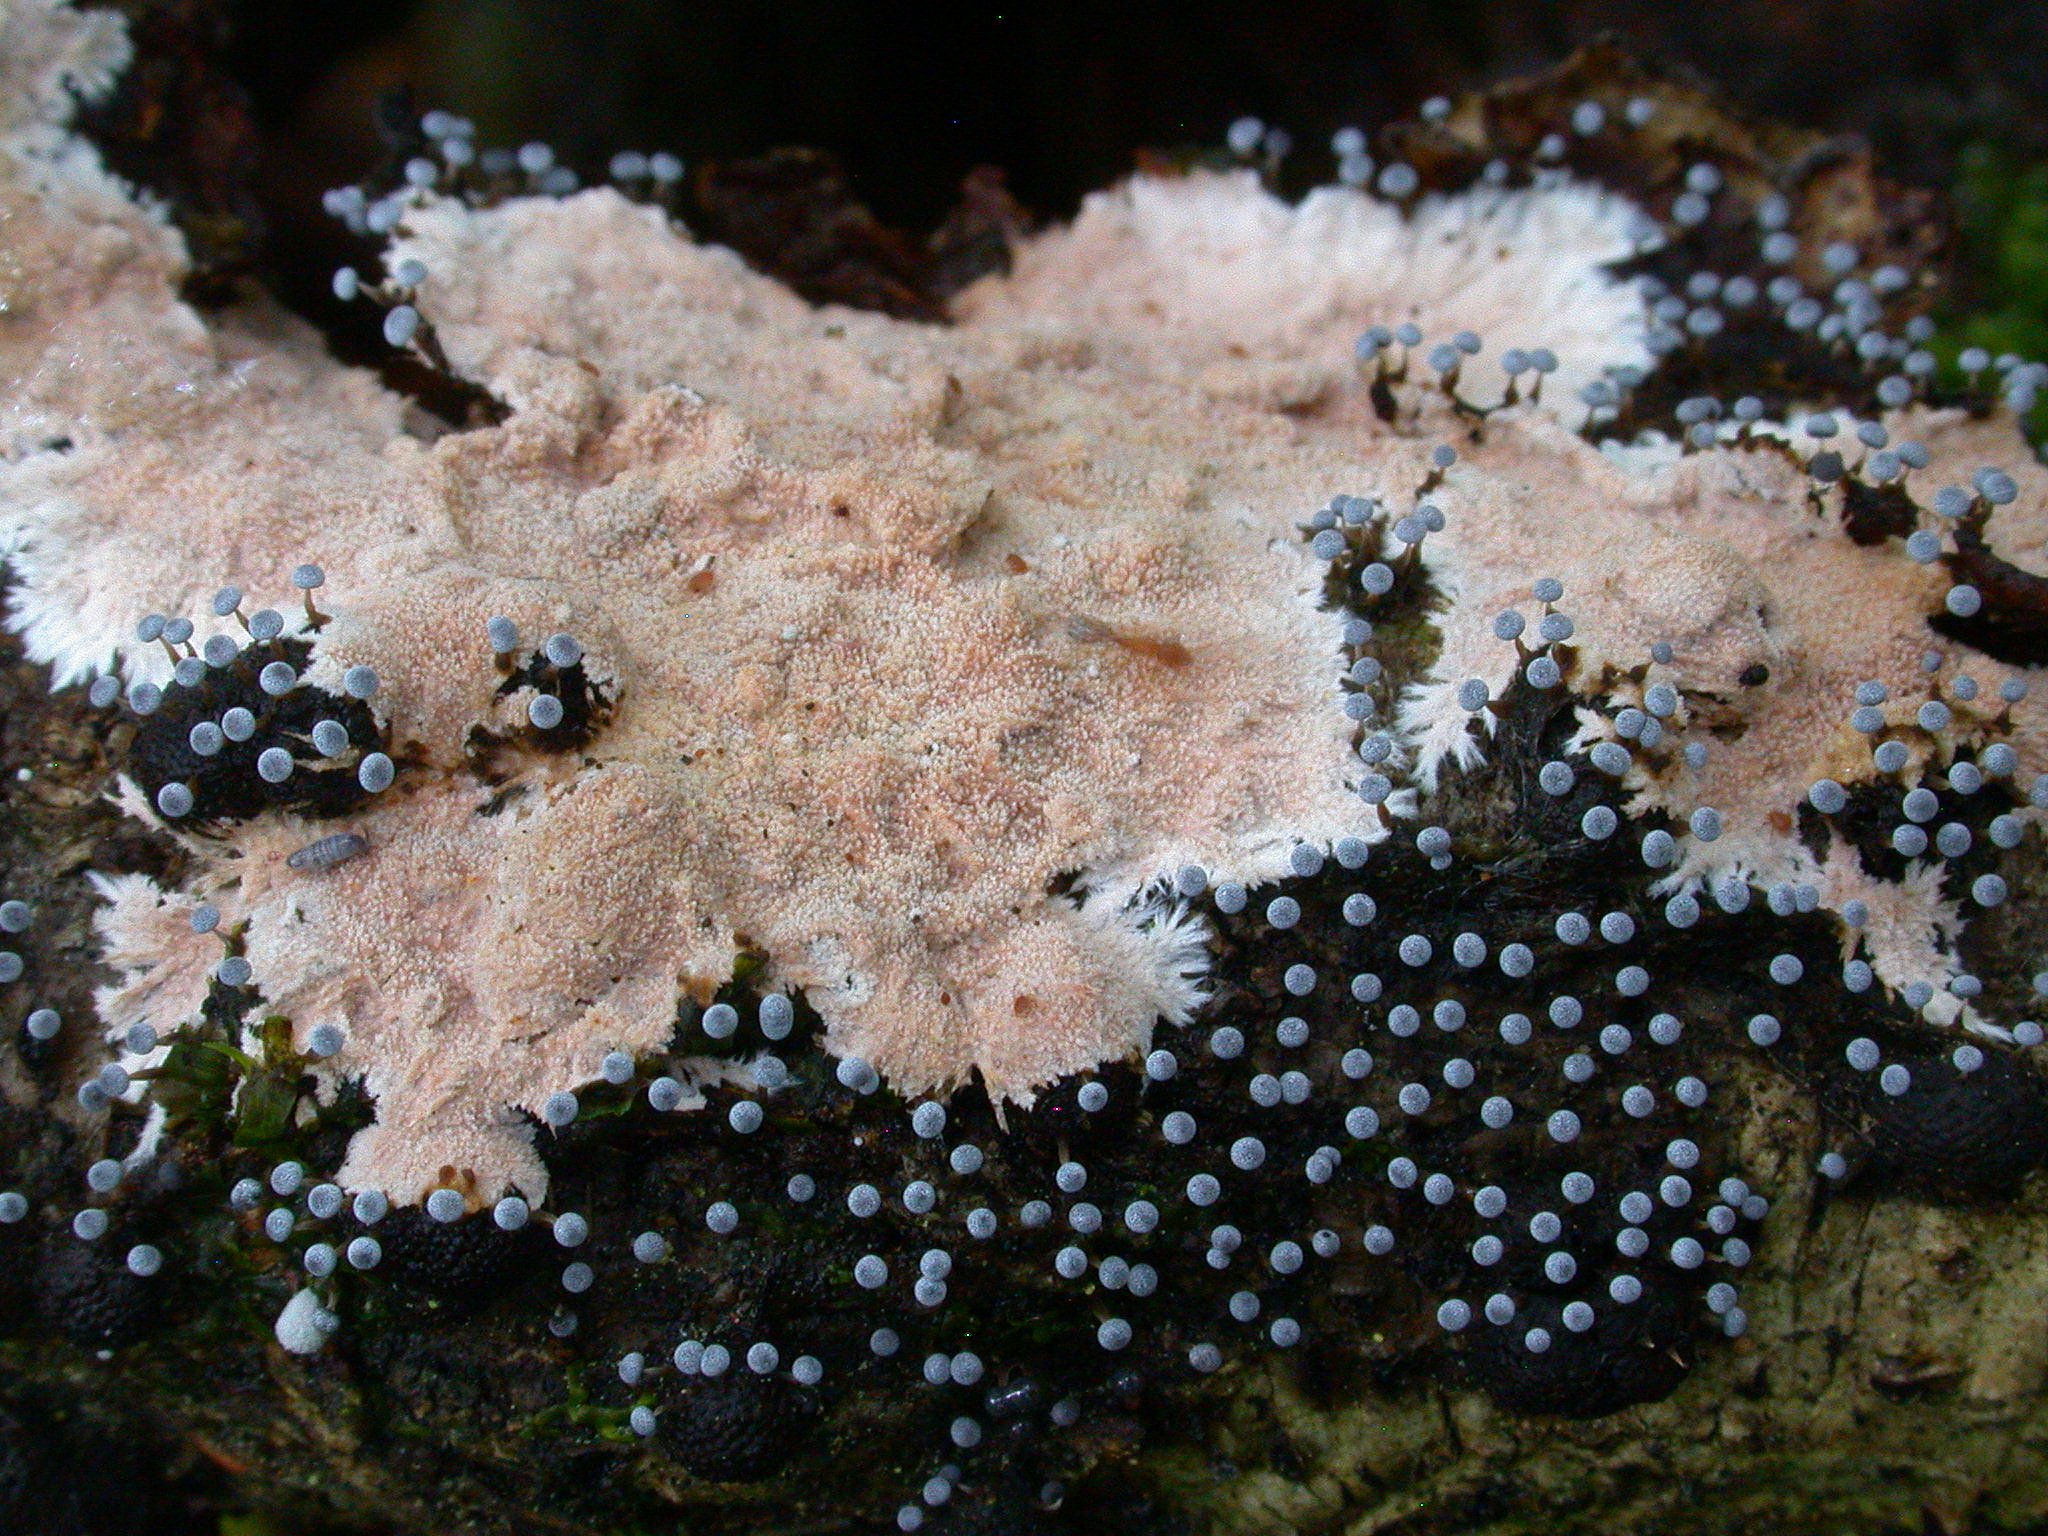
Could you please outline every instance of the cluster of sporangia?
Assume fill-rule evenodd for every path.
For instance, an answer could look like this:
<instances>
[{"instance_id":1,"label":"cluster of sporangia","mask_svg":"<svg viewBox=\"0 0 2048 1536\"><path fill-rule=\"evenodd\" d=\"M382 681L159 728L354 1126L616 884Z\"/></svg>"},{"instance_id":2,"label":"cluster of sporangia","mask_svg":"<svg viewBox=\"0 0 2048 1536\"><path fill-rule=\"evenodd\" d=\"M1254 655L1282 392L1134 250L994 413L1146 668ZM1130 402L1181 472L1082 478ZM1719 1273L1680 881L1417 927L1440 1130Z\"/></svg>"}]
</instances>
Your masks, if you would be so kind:
<instances>
[{"instance_id":1,"label":"cluster of sporangia","mask_svg":"<svg viewBox=\"0 0 2048 1536\"><path fill-rule=\"evenodd\" d=\"M684 1019L676 1052L748 1057L759 1091L710 1088L708 1109L672 1114L694 1091L663 1063L613 1053L598 1085L548 1101L549 1210L509 1197L476 1214L453 1188L408 1211L322 1179L360 1102L309 1114L289 1031L266 1030L234 932L225 930L212 1002L178 1037L153 1095L210 1156L186 1168L187 1196L226 1200L234 1242L292 1282L277 1336L307 1354L392 1285L536 1311L556 1337L617 1365L596 1399L699 1477L753 1480L804 1467L805 1430L846 1393L883 1401L930 1460L894 1518L908 1532L960 1509L1055 1508L1064 1496L1062 1427L1160 1402L1262 1351L1300 1351L1335 1376L1361 1362L1453 1361L1500 1402L1530 1411L1594 1415L1669 1393L1706 1337L1743 1333L1742 1280L1770 1200L1730 1158L1744 1076L1776 1070L1819 1093L1843 1145L1818 1170L1834 1181L1871 1156L1932 1187L2004 1182L2041 1153L2031 1022L2001 1043L1935 1044L1911 1019L1929 996L1887 997L1808 888L1726 882L1695 897L1647 895L1677 850L1668 827L1621 813L1617 780L1637 754L1660 761L1714 750L1678 729L1668 686L1612 716L1619 743L1569 751L1576 678L1570 592L1542 578L1494 627L1520 668L1504 697L1470 684L1460 703L1495 720L1485 767L1454 779L1384 843L1295 849L1292 878L1256 892L1185 867L1172 882L1217 928L1214 1002L1142 1061L1057 1085L1001 1128L978 1096L903 1104L863 1061L826 1057L802 1001L741 991ZM188 620L144 620L175 661L171 685L134 687L131 772L164 818L193 831L275 807L332 817L393 785L362 667L333 695L305 681L302 629L226 590L213 606L225 629L195 649ZM2000 905L2021 829L2012 748L1991 744L1912 784L1902 743L1874 741L1881 788L1815 783L1799 816L1808 841L1846 837L1878 874L1933 852L1973 911ZM1400 747L1378 728L1410 666L1374 635L1411 632L1430 597L1415 555L1441 521L1433 475L1404 509L1339 495L1304 530L1350 618L1347 692L1373 814L1388 817ZM1899 404L1930 387L1920 331L1875 328L1897 276L1830 251L1843 280L1831 298L1743 275L1670 281L1658 309L1666 352L1788 325L1829 369L1858 358L1861 397ZM96 1344L132 1339L201 1238L170 1222L150 1163L94 1162L49 1269L62 1325ZM510 687L535 683L534 744L572 747L603 725L568 635L531 650L503 619L482 633ZM461 121L431 113L404 182L483 195L574 187L542 148L477 155ZM1797 252L1778 201L1731 213L1705 164L1673 200L1667 231L1681 260L1690 230L1744 228L1765 266ZM1435 349L1407 330L1363 337L1359 357L1380 388L1455 388L1480 346L1463 335ZM1909 455L1877 438L1813 461L1815 480L1896 484ZM113 1064L79 1090L86 1107L140 1120L126 1071ZM1679 412L1701 443L1763 403L1697 398ZM1976 684L1930 671L1919 723L1932 735ZM352 226L383 232L399 204L346 191L332 201ZM621 156L616 177L661 193L681 172L672 159ZM361 838L337 833L293 856L314 871L361 852ZM386 325L394 345L418 338L398 273ZM1359 136L1336 144L1346 182L1376 180ZM1622 131L1590 102L1570 118L1577 139ZM1562 133L1495 180L1570 158ZM2011 487L1981 476L1968 512L1981 518ZM1626 377L1588 391L1597 415L1622 408ZM1876 682L1842 703L1882 728ZM1377 167L1382 195L1412 194L1412 170ZM1276 147L1242 123L1231 143L1244 156ZM34 1009L25 1038L49 1041L60 1020ZM2002 360L2011 393L2031 390L2033 369ZM1540 389L1544 357L1503 357ZM5 1193L0 1222L21 1223L29 1202ZM301 568L308 629L320 571ZM31 914L10 902L0 927L19 932ZM1717 837L1713 811L1680 830Z\"/></svg>"}]
</instances>

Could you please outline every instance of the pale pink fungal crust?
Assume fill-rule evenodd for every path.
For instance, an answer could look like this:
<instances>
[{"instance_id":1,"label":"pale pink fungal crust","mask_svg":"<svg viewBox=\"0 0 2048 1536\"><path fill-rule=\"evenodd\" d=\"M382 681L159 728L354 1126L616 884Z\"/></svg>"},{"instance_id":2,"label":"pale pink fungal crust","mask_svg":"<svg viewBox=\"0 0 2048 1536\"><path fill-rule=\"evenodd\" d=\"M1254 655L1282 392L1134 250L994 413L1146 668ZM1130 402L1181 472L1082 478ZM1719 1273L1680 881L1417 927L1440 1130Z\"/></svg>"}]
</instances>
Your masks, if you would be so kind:
<instances>
[{"instance_id":1,"label":"pale pink fungal crust","mask_svg":"<svg viewBox=\"0 0 2048 1536\"><path fill-rule=\"evenodd\" d=\"M1141 1048L1203 1000L1207 933L1161 886L1184 863L1251 884L1278 878L1294 845L1388 834L1353 792L1364 772L1338 682L1348 657L1301 525L1336 492L1409 509L1437 444L1458 446L1420 562L1442 595L1437 656L1398 707L1398 761L1425 787L1484 758L1487 729L1455 700L1468 678L1504 692L1519 659L1489 626L1541 574L1564 580L1577 693L1615 707L1668 680L1716 743L1703 767L1637 765L1623 785L1634 810L1720 809L1730 830L1716 843L1685 839L1664 891L1722 878L1813 881L1831 907L1861 899L1873 916L1860 941L1888 985L1947 977L1962 919L1926 870L1880 892L1852 860L1815 858L1792 821L1813 777L1870 778L1868 743L1845 725L1855 683L1884 679L1905 711L1946 578L1889 547L1856 546L1776 446L1598 448L1577 435L1580 384L1651 363L1642 295L1611 269L1651 239L1626 201L1567 181L1393 205L1332 188L1290 207L1242 173L1132 179L960 297L948 327L812 306L609 189L485 209L415 197L388 253L426 266L415 300L452 367L507 408L499 423L446 431L260 302L201 318L176 298L180 242L62 130L68 99L39 60L69 48L88 84L119 62L119 31L20 5L59 40L11 54L22 34L0 28L0 82L31 77L0 137L7 416L0 533L14 549L10 622L63 684L118 664L132 680L167 666L131 629L142 611L193 614L226 581L297 616L286 573L304 559L327 569L312 680L372 664L401 777L357 815L317 826L275 814L200 839L190 892L110 880L101 932L120 980L100 994L109 1029L190 1015L222 950L188 923L201 895L238 925L266 1007L346 1036L322 1073L362 1077L379 1114L350 1150L343 1181L414 1200L436 1184L546 1196L533 1115L552 1092L589 1082L607 1050L659 1053L748 953L819 1010L833 1052L864 1057L909 1094L977 1081L1000 1101ZM1414 321L1436 342L1455 329L1559 355L1543 394L1473 423L1415 375L1383 421L1350 350L1363 326ZM579 637L609 714L587 746L551 754L521 734L526 692L501 697L483 626L513 618L527 650L558 629ZM1929 485L2006 462L2023 493L1991 523L1994 547L2037 569L2048 544L2048 495L2000 422L1913 415L1894 425L1930 444ZM1926 764L2009 727L2027 775L2044 765L2040 690L2001 723L1991 702L2009 670L1954 645L1988 700L1915 750ZM359 832L369 851L331 871L292 871L285 856L327 831ZM1499 400L1500 372L1473 366L1472 397ZM1582 744L1611 731L1584 708Z\"/></svg>"},{"instance_id":2,"label":"pale pink fungal crust","mask_svg":"<svg viewBox=\"0 0 2048 1536\"><path fill-rule=\"evenodd\" d=\"M32 454L5 474L0 498L24 529L13 620L64 682L121 657L132 678L163 667L127 637L137 611L193 612L225 580L283 608L282 574L309 557L328 571L313 679L367 661L406 774L348 827L371 851L334 871L292 872L284 856L322 829L268 817L199 846L209 881L242 921L257 986L300 1034L336 1022L348 1043L323 1071L363 1075L380 1112L344 1173L408 1199L446 1178L545 1192L527 1111L590 1076L604 1051L667 1046L682 1002L707 1000L748 948L824 1014L833 1050L864 1056L911 1093L978 1080L1000 1100L1144 1047L1156 1022L1183 1023L1203 996L1204 927L1148 892L1184 862L1250 882L1278 876L1294 843L1382 833L1353 798L1355 726L1339 710L1340 631L1298 527L1338 487L1390 492L1418 469L1425 445L1376 422L1348 358L1349 336L1372 315L1452 317L1469 272L1420 309L1402 297L1419 236L1399 213L1351 196L1291 211L1241 176L1129 187L1011 285L984 284L948 328L814 308L608 190L479 211L424 201L393 248L429 269L417 301L454 364L511 408L502 425L419 438L373 379L327 361L300 327L261 310L199 323L167 296L176 261L163 262L155 318L193 336L157 426L131 426L115 452ZM1469 320L1552 265L1621 318L1588 369L1638 356L1641 305L1600 268L1624 247L1619 206L1579 192L1433 210L1420 228L1483 224L1488 242ZM498 699L482 625L503 613L528 637L576 633L612 715L585 753L558 759L510 748L511 784L481 783L466 749L475 730L513 733L525 696ZM113 907L109 1027L187 1002L219 943L181 931L138 889ZM1269 281L1191 332L1188 306L1240 236L1239 269L1342 279L1276 325ZM1277 379L1313 334L1322 376L1310 391L1243 386L1226 357ZM1566 261L1494 237L1543 219L1580 240ZM1162 338L1145 302L1116 307L1148 284L1184 295L1183 314ZM1106 306L1076 289L1092 261Z\"/></svg>"}]
</instances>

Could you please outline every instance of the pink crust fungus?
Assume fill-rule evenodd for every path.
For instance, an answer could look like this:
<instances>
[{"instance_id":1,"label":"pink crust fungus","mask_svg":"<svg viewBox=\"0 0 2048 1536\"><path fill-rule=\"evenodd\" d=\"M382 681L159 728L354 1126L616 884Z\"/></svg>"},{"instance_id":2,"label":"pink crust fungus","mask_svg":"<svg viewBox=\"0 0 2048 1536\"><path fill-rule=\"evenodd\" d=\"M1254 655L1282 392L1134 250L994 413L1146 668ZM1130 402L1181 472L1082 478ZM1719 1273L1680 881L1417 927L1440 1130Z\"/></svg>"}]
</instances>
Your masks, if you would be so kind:
<instances>
[{"instance_id":1,"label":"pink crust fungus","mask_svg":"<svg viewBox=\"0 0 2048 1536\"><path fill-rule=\"evenodd\" d=\"M1928 628L1957 579L1940 562L1903 558L1900 537L1859 544L1839 514L1843 489L1828 489L1814 509L1806 461L1823 444L1798 430L1746 433L1744 442L1692 453L1659 441L1595 452L1562 429L1530 421L1510 457L1474 449L1449 473L1443 501L1465 511L1425 545L1423 559L1450 602L1439 618L1444 643L1430 681L1411 688L1399 714L1425 787L1448 766L1480 761L1489 714L1474 733L1456 697L1459 682L1477 677L1498 698L1517 666L1517 651L1496 638L1491 622L1504 609L1543 610L1528 600L1532 550L1564 587L1577 652L1573 691L1601 697L1603 708L1581 707L1576 747L1617 741L1632 754L1623 779L1632 812L1666 811L1683 827L1700 806L1716 809L1726 830L1712 840L1686 835L1653 892L1697 891L1734 877L1759 886L1812 884L1830 911L1861 900L1869 914L1860 938L1880 979L1897 988L1925 980L1951 1020L1965 1010L1946 990L1963 916L1930 865L1897 882L1875 879L1843 840L1818 853L1795 833L1800 806L1815 781L1896 783L1902 795L1920 774L1944 771L1958 749L2010 738L2024 783L2048 764L2043 712L2032 694L2014 703L2000 691L2037 673L1977 654ZM2011 419L1973 423L1961 411L1912 408L1887 416L1889 439L1923 444L1931 461L1913 477L1926 486L1968 485L1982 465L2009 464L2019 495L1996 513L1998 547L2030 569L2048 563L2048 474L2017 451ZM1673 692L1673 708L1653 710L1665 741L1650 750L1620 738L1614 720L1662 684ZM1887 683L1878 720L1853 721L1859 684ZM1905 746L1904 768L1882 771L1871 749L1895 737ZM1928 701L1944 703L1950 716L1938 730L1922 729L1918 713ZM1689 761L1680 738L1706 749ZM1857 423L1836 413L1842 436Z\"/></svg>"},{"instance_id":2,"label":"pink crust fungus","mask_svg":"<svg viewBox=\"0 0 2048 1536\"><path fill-rule=\"evenodd\" d=\"M191 850L187 888L107 880L105 1026L173 1028L199 1006L222 946L188 917L209 902L302 1046L327 1029L321 1073L362 1077L377 1106L340 1179L414 1202L456 1168L479 1197L547 1191L529 1114L596 1076L608 1051L657 1052L748 956L820 1012L832 1051L869 1062L907 1095L979 1079L999 1102L1147 1045L1157 1020L1185 1023L1203 995L1207 932L1171 895L1175 870L1253 884L1279 878L1296 846L1387 835L1342 678L1355 648L1303 526L1338 492L1378 523L1406 515L1424 485L1443 514L1412 557L1440 594L1438 657L1400 703L1393 759L1423 791L1484 754L1489 717L1459 700L1475 678L1498 698L1521 657L1490 628L1538 570L1563 579L1587 745L1661 682L1673 751L1636 751L1626 771L1636 809L1722 812L1725 836L1685 837L1664 882L1811 880L1831 907L1864 901L1873 963L1888 985L1943 978L1960 917L1929 880L1877 888L1845 850L1821 866L1792 819L1813 780L1877 777L1848 695L1880 676L1901 714L1941 683L1919 669L1948 578L1887 542L1855 544L1787 446L1761 429L1699 448L1589 443L1582 397L1656 366L1650 295L1613 269L1658 238L1631 203L1565 177L1394 201L1335 187L1287 205L1244 172L1133 178L960 296L946 326L813 306L609 188L475 206L422 189L397 196L387 261L447 367L503 403L502 420L436 435L372 374L333 362L311 330L259 298L202 317L178 299L181 241L62 129L70 99L120 62L119 31L44 3L14 5L0 32L6 111L0 364L9 379L0 545L14 549L10 621L63 685L106 671L162 682L172 648L135 638L140 613L200 614L228 581L289 614L319 687L369 666L398 780L338 824L264 814L188 832L132 790L123 802ZM600 728L565 751L526 729L544 685L501 667L486 636L494 618L516 626L515 661L567 633L605 707ZM1985 690L1910 750L1935 768L2004 710L2024 775L2041 767L2040 705L1997 698L2011 670L1941 641ZM2016 454L2011 434L1907 408L1891 429L1928 445L1930 486ZM2039 563L2048 488L2030 465L1986 536L2007 559ZM301 625L289 573L312 560L330 622ZM366 846L333 865L291 857L338 826ZM1520 378L1472 359L1481 344L1542 355ZM1361 360L1353 345L1373 325L1423 333ZM1713 748L1697 767L1675 745L1688 725Z\"/></svg>"}]
</instances>

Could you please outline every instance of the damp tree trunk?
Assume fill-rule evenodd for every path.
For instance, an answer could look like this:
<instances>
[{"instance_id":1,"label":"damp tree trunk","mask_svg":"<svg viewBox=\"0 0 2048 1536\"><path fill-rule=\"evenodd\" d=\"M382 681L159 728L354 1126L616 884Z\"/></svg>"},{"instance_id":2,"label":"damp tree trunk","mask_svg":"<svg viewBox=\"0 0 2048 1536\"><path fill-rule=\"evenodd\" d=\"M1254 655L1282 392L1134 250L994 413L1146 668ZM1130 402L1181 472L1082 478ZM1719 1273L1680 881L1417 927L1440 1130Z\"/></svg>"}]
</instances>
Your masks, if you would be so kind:
<instances>
[{"instance_id":1,"label":"damp tree trunk","mask_svg":"<svg viewBox=\"0 0 2048 1536\"><path fill-rule=\"evenodd\" d=\"M1743 1292L1749 1335L1705 1352L1670 1399L1585 1423L1506 1413L1478 1393L1390 1370L1383 1379L1321 1379L1311 1355L1227 1373L1228 1406L1184 1440L1155 1427L1142 1449L1103 1444L1130 1488L1214 1531L1481 1532L1987 1531L2023 1528L2048 1514L2048 1193L2037 1175L1999 1204L1946 1206L1855 1185L1839 1191L1811 1173L1828 1136L1810 1097L1757 1069L1741 1097L1743 1160L1775 1203ZM0 1507L36 1511L41 1530L208 1529L198 1512L220 1504L286 1512L288 1529L616 1532L643 1518L649 1491L618 1472L620 1446L595 1433L559 1466L537 1470L525 1419L562 1419L560 1362L522 1333L482 1318L450 1337L424 1309L411 1345L401 1318L382 1341L303 1358L286 1353L236 1277L201 1275L180 1282L179 1320L109 1354L78 1345L42 1314L26 1275L43 1257L9 1250L0 1280ZM83 873L111 859L133 868L149 851L99 795L108 727L72 696L53 697L11 646L0 686L6 778L0 785L0 885L33 898L45 918L26 939L67 1016L87 1017L93 971ZM61 1086L85 1049L82 1029L65 1049L31 1061L15 1043L0 1049L0 1155L12 1183L74 1182L92 1150ZM859 1504L855 1490L818 1490L816 1509L779 1517L751 1486L734 1485L731 1501L762 1534L837 1528L824 1508Z\"/></svg>"},{"instance_id":2,"label":"damp tree trunk","mask_svg":"<svg viewBox=\"0 0 2048 1536\"><path fill-rule=\"evenodd\" d=\"M1815 1101L1756 1066L1734 1100L1743 1162L1774 1206L1743 1288L1748 1335L1705 1352L1669 1399L1589 1421L1523 1416L1397 1365L1404 1337L1388 1337L1384 1372L1325 1377L1310 1350L1233 1365L1217 1379L1217 1411L1185 1426L1100 1424L1082 1432L1122 1492L1103 1528L1277 1532L1507 1533L2005 1531L2048 1521L2048 1184L2036 1173L1996 1202L1945 1205L1866 1181L1838 1189L1813 1174L1830 1132ZM118 1350L95 1349L66 1335L66 1309L123 1303L65 1286L39 1224L32 1240L0 1230L0 1527L48 1532L216 1531L219 1510L255 1510L280 1531L608 1533L649 1529L648 1509L675 1504L674 1530L789 1533L863 1529L893 1504L856 1486L791 1490L651 1483L631 1470L630 1442L576 1400L571 1355L487 1315L451 1330L444 1305L424 1301L309 1358L282 1350L250 1276L208 1272L175 1278L175 1315ZM39 922L19 944L42 984L37 998L72 1023L50 1049L25 1046L13 996L0 1049L0 1184L71 1199L101 1131L70 1093L94 1054L90 869L176 872L176 858L106 802L114 724L74 694L55 696L10 639L0 649L0 889L34 902ZM1593 54L1540 81L1494 93L1488 132L1548 119L1592 74L1621 72L1731 154L1780 168L1823 148L1804 136L1730 119L1700 93L1658 84L1613 55ZM1835 152L1843 219L1927 221L1925 207L1877 187L1856 152ZM1410 146L1418 163L1464 151L1447 139ZM744 204L744 177L723 188Z\"/></svg>"},{"instance_id":3,"label":"damp tree trunk","mask_svg":"<svg viewBox=\"0 0 2048 1536\"><path fill-rule=\"evenodd\" d=\"M1310 1350L1225 1372L1226 1405L1185 1437L1155 1423L1140 1446L1115 1422L1094 1429L1120 1487L1168 1529L1177 1514L1203 1530L1477 1533L1998 1531L2048 1519L2048 1187L2038 1174L1998 1203L1947 1205L1856 1183L1838 1190L1812 1172L1830 1136L1812 1097L1757 1067L1738 1096L1742 1161L1775 1204L1743 1290L1748 1336L1705 1351L1669 1400L1585 1422L1504 1412L1477 1392L1401 1371L1323 1379ZM0 1237L0 1511L29 1513L46 1533L129 1529L210 1531L213 1508L255 1507L292 1530L611 1532L639 1528L655 1490L625 1474L625 1446L561 1399L568 1357L488 1314L452 1330L433 1302L309 1360L283 1351L248 1277L206 1273L177 1280L173 1318L113 1352L67 1339L62 1308L102 1302L50 1281L51 1250ZM59 979L38 998L76 1020L91 1017L90 869L169 861L103 799L111 727L74 693L55 697L9 641L0 675L0 885L35 902L40 919L19 942L40 975ZM26 1050L16 1029L0 1053L0 1184L67 1191L98 1149L66 1086L96 1054L89 1029L68 1029L51 1051ZM794 1511L751 1484L687 1490L688 1530L814 1531L848 1528L830 1511L862 1508L859 1488L818 1488Z\"/></svg>"}]
</instances>

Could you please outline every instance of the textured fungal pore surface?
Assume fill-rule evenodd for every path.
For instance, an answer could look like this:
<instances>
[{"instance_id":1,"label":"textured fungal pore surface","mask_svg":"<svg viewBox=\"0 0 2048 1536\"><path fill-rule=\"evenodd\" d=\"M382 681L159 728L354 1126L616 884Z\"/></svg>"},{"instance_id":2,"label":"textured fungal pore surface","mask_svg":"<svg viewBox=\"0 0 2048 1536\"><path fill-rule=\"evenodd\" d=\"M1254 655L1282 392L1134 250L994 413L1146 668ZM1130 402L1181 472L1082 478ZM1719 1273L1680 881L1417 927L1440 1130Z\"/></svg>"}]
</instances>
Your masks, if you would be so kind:
<instances>
[{"instance_id":1,"label":"textured fungal pore surface","mask_svg":"<svg viewBox=\"0 0 2048 1536\"><path fill-rule=\"evenodd\" d=\"M2048 480L2013 426L2043 371L2015 357L1948 389L1924 346L1931 284L1805 162L1662 130L1657 99L1604 82L1538 133L1449 108L1371 148L1340 134L1334 182L1289 202L1262 182L1260 124L1199 165L1133 176L957 295L943 324L810 304L671 217L664 157L620 156L612 185L580 188L542 147L479 152L461 120L429 113L403 180L329 195L383 269L337 275L338 295L384 307L384 336L476 404L462 423L435 419L260 296L201 313L180 297L181 241L65 124L123 58L111 23L38 2L0 23L7 422L0 491L11 625L60 687L83 686L120 730L119 805L177 853L159 875L100 867L104 1057L75 1095L132 1147L54 1238L74 1332L123 1337L167 1259L122 1182L183 1136L218 1153L216 1205L293 1283L275 1337L312 1356L384 1287L525 1310L559 1342L619 1359L606 1410L704 1484L800 1477L815 1427L891 1372L931 1388L887 1425L932 1453L932 1479L896 1516L1059 1507L1076 1421L1181 1403L1224 1366L1303 1343L1389 1368L1430 1350L1513 1411L1590 1417L1671 1393L1706 1343L1749 1328L1740 1290L1775 1199L1740 1134L1766 1080L1821 1103L1835 1148L1803 1180L1875 1171L1938 1196L1982 1195L2047 1152L2023 913L2048 782L2042 695Z\"/></svg>"},{"instance_id":2,"label":"textured fungal pore surface","mask_svg":"<svg viewBox=\"0 0 2048 1536\"><path fill-rule=\"evenodd\" d=\"M210 899L245 948L257 989L300 1033L331 1023L347 1037L330 1070L363 1075L380 1108L345 1176L414 1199L451 1163L489 1194L546 1189L517 1113L592 1078L604 1053L664 1046L683 1000L707 1002L746 951L824 1014L833 1050L866 1059L906 1093L979 1081L996 1099L1025 1103L1049 1080L1141 1049L1158 1020L1184 1025L1202 995L1203 923L1155 887L1183 863L1252 882L1281 874L1289 845L1361 832L1342 626L1299 527L1338 485L1395 498L1425 475L1426 426L1376 416L1352 343L1377 318L1513 329L1530 304L1575 316L1558 386L1646 360L1642 300L1608 268L1650 236L1635 210L1590 186L1490 190L1403 209L1337 188L1288 207L1243 170L1128 183L962 298L951 327L811 307L613 189L476 203L434 193L407 200L387 260L450 367L505 404L505 420L425 441L403 430L401 403L268 311L200 321L163 272L150 325L193 331L196 347L152 362L178 374L178 430L110 435L92 393L43 354L21 368L68 447L16 465L5 498L20 549L14 620L64 681L115 661L128 684L170 685L134 760L148 815L169 781L200 870L186 893L125 888L107 923L128 984L108 996L111 1030L178 1017L125 1002L152 993L186 1009L210 934L156 954L159 906ZM231 681L210 669L189 689L167 675L181 647L136 639L142 612L206 620L181 649L225 641L249 683L272 656L304 670L255 738L193 763L178 738L222 714ZM397 782L360 806L300 785L347 787L371 721L270 787L250 771L278 729L305 743L349 667L372 668ZM369 851L344 869L299 870L286 856L343 811ZM255 648L238 609L211 617L213 595L232 583L291 618ZM319 565L331 624L287 585L305 562ZM87 167L87 187L149 224ZM537 724L572 701L577 733Z\"/></svg>"}]
</instances>

